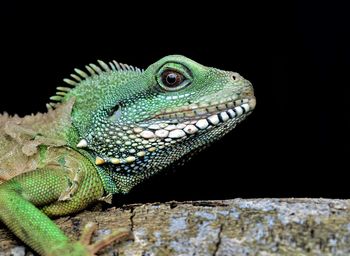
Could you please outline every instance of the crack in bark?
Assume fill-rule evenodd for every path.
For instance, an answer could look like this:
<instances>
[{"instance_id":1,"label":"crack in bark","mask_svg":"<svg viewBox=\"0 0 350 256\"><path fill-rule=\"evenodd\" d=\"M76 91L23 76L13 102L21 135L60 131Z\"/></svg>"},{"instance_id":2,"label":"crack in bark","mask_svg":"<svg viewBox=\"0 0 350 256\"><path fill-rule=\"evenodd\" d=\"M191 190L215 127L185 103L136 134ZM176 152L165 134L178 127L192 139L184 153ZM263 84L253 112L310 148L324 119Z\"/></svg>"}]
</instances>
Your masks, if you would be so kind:
<instances>
[{"instance_id":1,"label":"crack in bark","mask_svg":"<svg viewBox=\"0 0 350 256\"><path fill-rule=\"evenodd\" d=\"M225 224L221 224L219 228L218 236L218 240L215 245L215 249L213 255L213 256L217 256L218 251L221 244L222 237L221 237L224 225Z\"/></svg>"},{"instance_id":2,"label":"crack in bark","mask_svg":"<svg viewBox=\"0 0 350 256\"><path fill-rule=\"evenodd\" d=\"M220 206L225 207L228 205L226 204L221 202L217 202L203 201L199 201L197 202L192 202L190 203L194 206L209 207L216 207ZM183 202L186 203L188 202Z\"/></svg>"},{"instance_id":3,"label":"crack in bark","mask_svg":"<svg viewBox=\"0 0 350 256\"><path fill-rule=\"evenodd\" d=\"M178 206L178 202L174 201L170 201L172 202L169 202L170 209L173 209L177 207Z\"/></svg>"},{"instance_id":4,"label":"crack in bark","mask_svg":"<svg viewBox=\"0 0 350 256\"><path fill-rule=\"evenodd\" d=\"M229 205L225 203L220 201L208 201L202 200L204 201L181 201L183 202L174 201L166 202L165 204L169 205L171 209L175 208L180 205L189 205L203 207L216 207L220 206L225 207ZM154 205L153 203L152 205Z\"/></svg>"},{"instance_id":5,"label":"crack in bark","mask_svg":"<svg viewBox=\"0 0 350 256\"><path fill-rule=\"evenodd\" d=\"M131 228L130 226L131 233L132 231L133 233L134 225L133 219L136 214L134 211L134 209L136 208L132 207L130 209L130 214L131 214L129 219L130 221Z\"/></svg>"}]
</instances>

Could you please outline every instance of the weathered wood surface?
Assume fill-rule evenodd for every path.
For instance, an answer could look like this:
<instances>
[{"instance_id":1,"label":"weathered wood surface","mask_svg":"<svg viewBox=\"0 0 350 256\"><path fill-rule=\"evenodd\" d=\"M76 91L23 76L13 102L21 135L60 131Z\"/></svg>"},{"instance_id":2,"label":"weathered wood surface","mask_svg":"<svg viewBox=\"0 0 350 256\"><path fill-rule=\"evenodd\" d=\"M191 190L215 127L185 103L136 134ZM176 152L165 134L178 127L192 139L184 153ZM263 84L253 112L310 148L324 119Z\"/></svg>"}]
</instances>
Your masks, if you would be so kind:
<instances>
[{"instance_id":1,"label":"weathered wood surface","mask_svg":"<svg viewBox=\"0 0 350 256\"><path fill-rule=\"evenodd\" d=\"M93 221L99 224L99 230L93 239L97 240L112 231L122 227L132 229L135 237L134 241L128 241L106 248L100 255L350 255L350 200L310 199L233 199L235 200L213 201L178 202L128 205L120 208L112 208L103 212L96 210L85 211L71 217L60 218L55 222L73 239L77 239L81 229L86 222ZM1 225L0 225L0 255L33 255Z\"/></svg>"}]
</instances>

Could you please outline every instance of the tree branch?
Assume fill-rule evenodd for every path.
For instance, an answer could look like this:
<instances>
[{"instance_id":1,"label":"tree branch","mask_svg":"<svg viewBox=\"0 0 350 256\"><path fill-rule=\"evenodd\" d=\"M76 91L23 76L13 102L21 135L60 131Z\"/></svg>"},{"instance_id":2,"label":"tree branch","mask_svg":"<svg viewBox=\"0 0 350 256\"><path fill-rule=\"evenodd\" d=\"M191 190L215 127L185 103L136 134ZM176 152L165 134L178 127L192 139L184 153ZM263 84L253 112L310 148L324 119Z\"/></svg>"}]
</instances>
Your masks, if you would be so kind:
<instances>
[{"instance_id":1,"label":"tree branch","mask_svg":"<svg viewBox=\"0 0 350 256\"><path fill-rule=\"evenodd\" d=\"M119 255L254 255L281 255L326 254L348 255L350 251L350 211L349 200L312 199L236 199L221 201L197 201L126 205L120 208L111 208L106 211L93 210L85 211L74 216L61 218L55 221L71 239L78 239L82 227L89 221L93 221L99 224L99 230L94 237L95 241L114 230L125 228L132 229L135 237L134 241L128 241L106 248L100 255L113 255L113 252L119 252ZM17 255L30 255L29 250L8 232L5 227L0 226L0 256Z\"/></svg>"}]
</instances>

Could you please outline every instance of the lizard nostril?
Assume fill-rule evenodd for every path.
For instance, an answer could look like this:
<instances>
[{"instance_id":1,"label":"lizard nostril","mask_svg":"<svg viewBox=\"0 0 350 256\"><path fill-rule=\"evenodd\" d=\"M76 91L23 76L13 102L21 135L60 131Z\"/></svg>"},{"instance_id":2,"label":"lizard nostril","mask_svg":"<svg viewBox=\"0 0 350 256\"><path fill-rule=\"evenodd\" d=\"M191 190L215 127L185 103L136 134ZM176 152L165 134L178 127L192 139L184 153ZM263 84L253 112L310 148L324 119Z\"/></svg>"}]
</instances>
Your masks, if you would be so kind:
<instances>
[{"instance_id":1,"label":"lizard nostril","mask_svg":"<svg viewBox=\"0 0 350 256\"><path fill-rule=\"evenodd\" d=\"M235 72L231 72L231 76L233 80L237 80L241 77L240 76L239 74Z\"/></svg>"}]
</instances>

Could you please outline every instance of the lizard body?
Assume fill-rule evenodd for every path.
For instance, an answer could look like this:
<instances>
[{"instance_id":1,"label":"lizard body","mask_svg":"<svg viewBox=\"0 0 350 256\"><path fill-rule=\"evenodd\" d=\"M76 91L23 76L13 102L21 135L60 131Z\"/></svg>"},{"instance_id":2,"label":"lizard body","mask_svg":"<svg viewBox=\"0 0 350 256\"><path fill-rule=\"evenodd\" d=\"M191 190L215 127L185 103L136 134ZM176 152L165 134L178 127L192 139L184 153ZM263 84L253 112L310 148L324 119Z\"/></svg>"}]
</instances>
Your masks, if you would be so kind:
<instances>
[{"instance_id":1,"label":"lizard body","mask_svg":"<svg viewBox=\"0 0 350 256\"><path fill-rule=\"evenodd\" d=\"M58 87L57 95L50 97L55 103L48 104L48 113L21 118L5 115L0 115L0 219L21 239L41 255L93 255L102 245L93 246L88 243L88 235L84 235L81 241L71 242L51 221L47 216L60 216L70 214L81 210L105 196L117 193L127 193L134 186L190 153L201 149L229 132L255 108L255 99L251 84L237 73L206 67L183 56L173 55L162 58L144 70L113 61L107 64L99 60L99 65L90 64L86 67L87 71L78 70L64 81L73 87Z\"/></svg>"}]
</instances>

